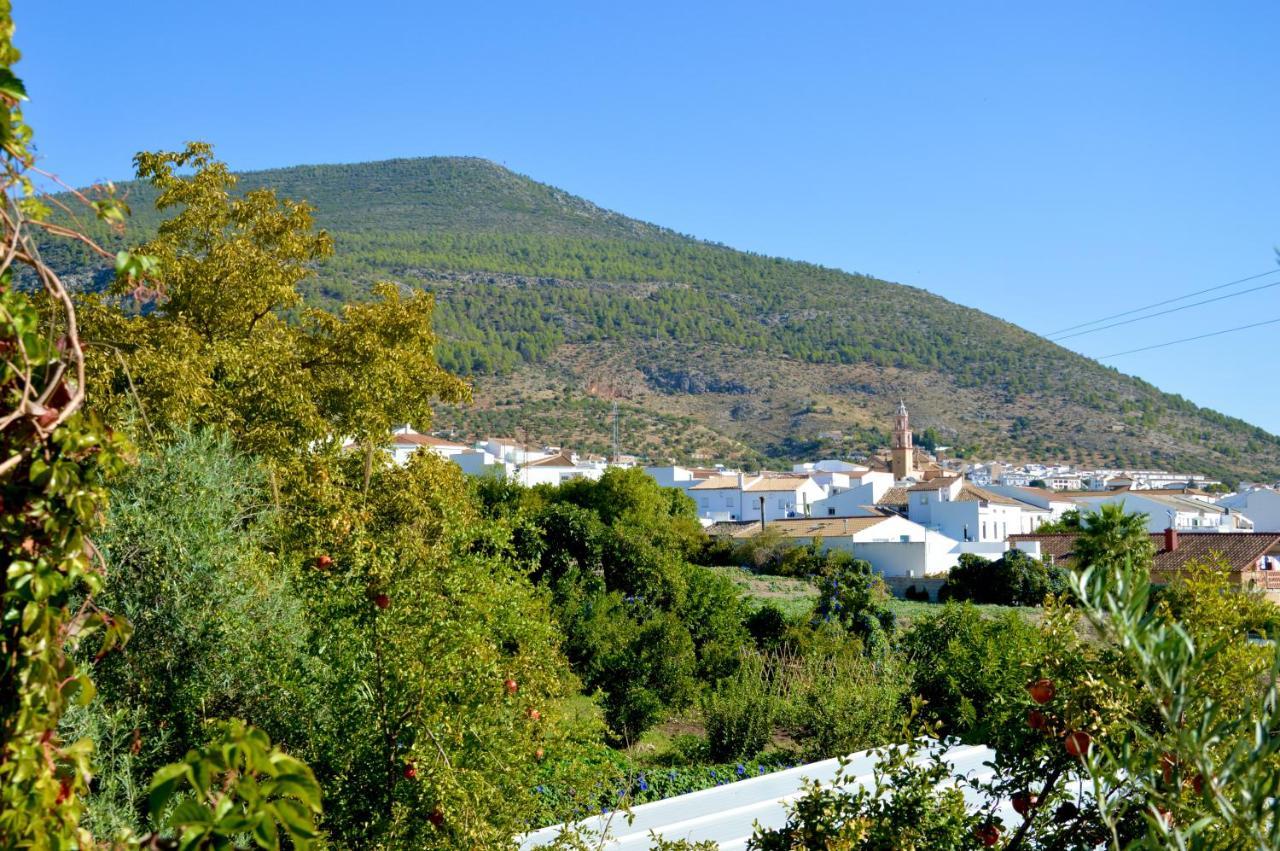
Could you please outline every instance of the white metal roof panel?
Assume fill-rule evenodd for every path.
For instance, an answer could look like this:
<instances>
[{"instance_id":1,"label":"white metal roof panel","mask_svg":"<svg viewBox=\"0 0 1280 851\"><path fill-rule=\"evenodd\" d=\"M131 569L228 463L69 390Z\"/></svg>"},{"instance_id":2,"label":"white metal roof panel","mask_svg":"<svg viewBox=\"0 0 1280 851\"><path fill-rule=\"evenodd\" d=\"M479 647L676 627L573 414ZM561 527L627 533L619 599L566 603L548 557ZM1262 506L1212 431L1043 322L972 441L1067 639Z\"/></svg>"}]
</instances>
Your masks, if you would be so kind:
<instances>
[{"instance_id":1,"label":"white metal roof panel","mask_svg":"<svg viewBox=\"0 0 1280 851\"><path fill-rule=\"evenodd\" d=\"M787 819L786 805L804 795L803 781L812 779L830 785L839 769L839 759L829 759L633 807L629 824L625 813L604 814L577 823L578 827L594 836L608 835L599 848L632 851L650 848L652 832L670 840L715 841L722 851L742 851L757 827L776 828L784 826ZM995 752L985 747L960 745L947 750L946 759L957 773L981 781L989 778L993 772L984 763L994 760ZM871 785L875 760L871 751L853 754L845 772L844 788ZM551 826L523 836L520 849L534 849L552 842L564 826ZM1016 824L1017 817L1006 801L996 812L1009 824ZM971 789L965 788L966 797L979 804Z\"/></svg>"}]
</instances>

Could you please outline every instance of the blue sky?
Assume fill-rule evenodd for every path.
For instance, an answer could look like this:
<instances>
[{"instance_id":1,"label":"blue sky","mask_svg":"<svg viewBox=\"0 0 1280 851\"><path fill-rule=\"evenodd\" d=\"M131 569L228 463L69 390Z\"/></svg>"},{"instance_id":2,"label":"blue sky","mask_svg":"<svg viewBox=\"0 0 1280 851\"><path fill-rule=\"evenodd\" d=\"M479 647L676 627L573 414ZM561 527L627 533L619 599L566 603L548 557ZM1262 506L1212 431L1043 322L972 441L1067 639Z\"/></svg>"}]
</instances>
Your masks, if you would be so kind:
<instances>
[{"instance_id":1,"label":"blue sky","mask_svg":"<svg viewBox=\"0 0 1280 851\"><path fill-rule=\"evenodd\" d=\"M204 138L236 169L440 154L481 155L630 215L752 251L809 260L916 285L1042 333L1278 267L1274 248L1280 244L1280 67L1274 51L1280 8L1275 2L846 3L348 3L224 0L216 4L18 0L15 11L33 122L46 165L74 183L128 176L132 153ZM1279 325L1107 361L1169 390L1280 432L1280 395L1273 391ZM1063 343L1093 357L1280 316L1278 287Z\"/></svg>"}]
</instances>

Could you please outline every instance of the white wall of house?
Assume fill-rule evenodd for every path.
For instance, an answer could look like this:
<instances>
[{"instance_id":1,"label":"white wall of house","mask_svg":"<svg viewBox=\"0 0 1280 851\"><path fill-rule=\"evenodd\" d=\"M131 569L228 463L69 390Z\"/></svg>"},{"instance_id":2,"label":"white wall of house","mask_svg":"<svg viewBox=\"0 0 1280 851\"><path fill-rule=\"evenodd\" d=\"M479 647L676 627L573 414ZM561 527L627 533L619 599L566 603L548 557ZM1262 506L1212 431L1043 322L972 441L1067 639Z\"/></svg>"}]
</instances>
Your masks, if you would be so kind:
<instances>
[{"instance_id":1,"label":"white wall of house","mask_svg":"<svg viewBox=\"0 0 1280 851\"><path fill-rule=\"evenodd\" d=\"M521 465L549 457L554 453L550 451L521 446L515 443L497 439L487 439L476 446L501 460L515 464Z\"/></svg>"},{"instance_id":2,"label":"white wall of house","mask_svg":"<svg viewBox=\"0 0 1280 851\"><path fill-rule=\"evenodd\" d=\"M919 577L931 574L948 572L958 561L958 542L902 517L894 515L868 527L846 535L830 534L821 538L823 550L840 549L869 562L876 571L886 576ZM811 543L813 539L801 536L793 539L802 544Z\"/></svg>"},{"instance_id":3,"label":"white wall of house","mask_svg":"<svg viewBox=\"0 0 1280 851\"><path fill-rule=\"evenodd\" d=\"M750 486L740 495L740 520L761 520L761 497L763 500L765 521L798 517L811 516L811 505L825 497L825 490L811 479L806 479L802 484L784 489L764 489L760 486Z\"/></svg>"},{"instance_id":4,"label":"white wall of house","mask_svg":"<svg viewBox=\"0 0 1280 851\"><path fill-rule=\"evenodd\" d=\"M694 499L699 517L713 522L734 521L741 520L741 500L742 492L735 487L709 489L694 489L686 492Z\"/></svg>"},{"instance_id":5,"label":"white wall of house","mask_svg":"<svg viewBox=\"0 0 1280 851\"><path fill-rule=\"evenodd\" d=\"M1256 488L1226 496L1218 501L1218 505L1240 512L1253 521L1255 531L1264 532L1280 532L1280 493L1272 488Z\"/></svg>"},{"instance_id":6,"label":"white wall of house","mask_svg":"<svg viewBox=\"0 0 1280 851\"><path fill-rule=\"evenodd\" d=\"M873 496L872 503L879 500L888 490L894 487L895 483L892 473L880 471L869 471L859 474L857 479L858 485L871 485Z\"/></svg>"},{"instance_id":7,"label":"white wall of house","mask_svg":"<svg viewBox=\"0 0 1280 851\"><path fill-rule=\"evenodd\" d=\"M1049 492L1045 492L1038 489L1026 489L1003 485L990 485L986 489L994 493L1024 502L1039 509L1045 513L1045 517L1035 517L1035 526L1026 531L1034 532L1041 522L1048 520L1057 520L1067 511L1077 509L1078 505L1074 501L1064 498L1056 498Z\"/></svg>"},{"instance_id":8,"label":"white wall of house","mask_svg":"<svg viewBox=\"0 0 1280 851\"><path fill-rule=\"evenodd\" d=\"M450 459L460 467L465 474L475 476L492 476L504 479L513 479L515 474L515 465L496 457L487 451L478 450L469 450L453 455Z\"/></svg>"},{"instance_id":9,"label":"white wall of house","mask_svg":"<svg viewBox=\"0 0 1280 851\"><path fill-rule=\"evenodd\" d=\"M857 543L852 547L855 557L865 560L879 573L885 576L896 576L912 578L922 578L927 575L947 573L958 563L958 554L953 551L955 542L936 534L925 541L899 542L895 543L881 542Z\"/></svg>"},{"instance_id":10,"label":"white wall of house","mask_svg":"<svg viewBox=\"0 0 1280 851\"><path fill-rule=\"evenodd\" d=\"M827 517L847 517L866 516L875 513L864 507L875 505L876 489L874 482L855 486L823 498L813 503L810 515L816 518Z\"/></svg>"},{"instance_id":11,"label":"white wall of house","mask_svg":"<svg viewBox=\"0 0 1280 851\"><path fill-rule=\"evenodd\" d=\"M595 466L581 465L566 466L533 464L517 468L516 477L521 484L530 487L541 485L557 485L576 479L599 480L603 474L604 468Z\"/></svg>"},{"instance_id":12,"label":"white wall of house","mask_svg":"<svg viewBox=\"0 0 1280 851\"><path fill-rule=\"evenodd\" d=\"M1009 535L1031 532L1049 517L1049 512L1024 504L1010 505L992 501L986 502L970 499L957 499L963 487L963 480L957 478L954 482L925 490L911 490L908 494L908 518L955 540L963 542L1003 542Z\"/></svg>"},{"instance_id":13,"label":"white wall of house","mask_svg":"<svg viewBox=\"0 0 1280 851\"><path fill-rule=\"evenodd\" d=\"M698 482L690 469L678 466L652 466L644 468L646 474L655 480L661 487L674 487L686 490Z\"/></svg>"}]
</instances>

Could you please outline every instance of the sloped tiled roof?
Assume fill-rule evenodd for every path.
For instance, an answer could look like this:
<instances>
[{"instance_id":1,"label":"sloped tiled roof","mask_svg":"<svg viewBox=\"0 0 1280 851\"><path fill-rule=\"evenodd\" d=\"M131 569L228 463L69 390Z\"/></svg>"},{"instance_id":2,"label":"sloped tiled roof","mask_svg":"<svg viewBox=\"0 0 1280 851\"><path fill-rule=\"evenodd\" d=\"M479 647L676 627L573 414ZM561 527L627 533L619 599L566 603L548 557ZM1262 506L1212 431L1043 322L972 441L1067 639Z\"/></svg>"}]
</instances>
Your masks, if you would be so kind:
<instances>
[{"instance_id":1,"label":"sloped tiled roof","mask_svg":"<svg viewBox=\"0 0 1280 851\"><path fill-rule=\"evenodd\" d=\"M877 506L905 509L908 505L907 488L903 487L893 487L884 492L876 502Z\"/></svg>"},{"instance_id":2,"label":"sloped tiled roof","mask_svg":"<svg viewBox=\"0 0 1280 851\"><path fill-rule=\"evenodd\" d=\"M800 487L810 479L805 476L779 475L752 476L748 475L745 479L743 490L753 492L774 492L778 491L789 492ZM690 490L705 490L738 489L738 476L725 476L713 476L693 486Z\"/></svg>"},{"instance_id":3,"label":"sloped tiled roof","mask_svg":"<svg viewBox=\"0 0 1280 851\"><path fill-rule=\"evenodd\" d=\"M1019 507L1035 507L1028 503L1024 503L1018 500L985 489L966 481L962 486L955 499L957 501L977 501Z\"/></svg>"},{"instance_id":4,"label":"sloped tiled roof","mask_svg":"<svg viewBox=\"0 0 1280 851\"><path fill-rule=\"evenodd\" d=\"M950 486L956 482L960 477L950 476L952 477L938 477L912 486L906 489L910 492L923 491L936 491Z\"/></svg>"},{"instance_id":5,"label":"sloped tiled roof","mask_svg":"<svg viewBox=\"0 0 1280 851\"><path fill-rule=\"evenodd\" d=\"M850 517L795 518L767 521L764 528L777 530L787 537L806 538L817 536L828 538L854 534L877 525L887 519L883 514L874 516ZM761 532L760 521L717 522L708 528L708 533L714 536L740 538L753 537Z\"/></svg>"},{"instance_id":6,"label":"sloped tiled roof","mask_svg":"<svg viewBox=\"0 0 1280 851\"><path fill-rule=\"evenodd\" d=\"M704 480L693 486L690 490L705 490L736 489L738 486L738 480L736 476L713 476Z\"/></svg>"},{"instance_id":7,"label":"sloped tiled roof","mask_svg":"<svg viewBox=\"0 0 1280 851\"><path fill-rule=\"evenodd\" d=\"M1260 557L1280 548L1280 533L1195 533L1179 532L1177 549L1171 551L1164 548L1164 533L1152 533L1150 537L1157 551L1152 566L1153 574L1177 572L1191 562L1211 562L1222 560L1231 571L1251 570ZM1042 556L1053 556L1055 563L1062 564L1073 562L1076 534L1060 533L1047 535L1025 534L1008 536L1011 542L1040 542Z\"/></svg>"},{"instance_id":8,"label":"sloped tiled roof","mask_svg":"<svg viewBox=\"0 0 1280 851\"><path fill-rule=\"evenodd\" d=\"M409 445L456 448L463 449L467 448L465 445L428 435L416 433L397 433L392 436L392 443L398 445Z\"/></svg>"},{"instance_id":9,"label":"sloped tiled roof","mask_svg":"<svg viewBox=\"0 0 1280 851\"><path fill-rule=\"evenodd\" d=\"M748 481L745 490L755 492L793 491L808 482L809 478L805 476L783 476L767 476L763 478Z\"/></svg>"},{"instance_id":10,"label":"sloped tiled roof","mask_svg":"<svg viewBox=\"0 0 1280 851\"><path fill-rule=\"evenodd\" d=\"M549 457L529 462L526 466L532 467L535 466L575 467L576 463L569 455L562 451Z\"/></svg>"}]
</instances>

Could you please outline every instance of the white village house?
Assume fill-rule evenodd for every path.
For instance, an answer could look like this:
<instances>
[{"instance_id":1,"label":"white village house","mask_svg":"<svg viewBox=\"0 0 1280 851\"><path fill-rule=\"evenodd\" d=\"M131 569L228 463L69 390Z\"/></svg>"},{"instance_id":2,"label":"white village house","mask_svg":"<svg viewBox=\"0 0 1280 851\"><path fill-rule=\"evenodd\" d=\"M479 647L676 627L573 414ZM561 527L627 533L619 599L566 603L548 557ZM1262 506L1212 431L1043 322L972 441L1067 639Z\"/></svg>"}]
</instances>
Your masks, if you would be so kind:
<instances>
[{"instance_id":1,"label":"white village house","mask_svg":"<svg viewBox=\"0 0 1280 851\"><path fill-rule=\"evenodd\" d=\"M1280 492L1272 487L1254 486L1224 497L1217 501L1217 505L1243 514L1253 521L1255 531L1280 532Z\"/></svg>"},{"instance_id":2,"label":"white village house","mask_svg":"<svg viewBox=\"0 0 1280 851\"><path fill-rule=\"evenodd\" d=\"M841 549L870 563L873 569L886 577L922 578L927 575L944 574L958 563L960 548L956 541L899 515L883 514L871 516L834 518L817 517L767 521L762 528L760 523L727 522L714 525L708 530L710 534L740 540L753 537L768 528L801 546L820 540L823 550Z\"/></svg>"},{"instance_id":3,"label":"white village house","mask_svg":"<svg viewBox=\"0 0 1280 851\"><path fill-rule=\"evenodd\" d=\"M962 477L937 478L907 488L907 515L911 520L960 542L999 545L998 551L1003 551L1003 544L1010 535L1034 532L1042 523L1051 519L1051 509L973 485ZM983 548L968 548L977 552ZM995 553L997 548L986 548Z\"/></svg>"},{"instance_id":4,"label":"white village house","mask_svg":"<svg viewBox=\"0 0 1280 851\"><path fill-rule=\"evenodd\" d=\"M713 521L759 521L763 515L765 521L808 516L813 503L825 497L826 493L818 483L806 476L779 474L737 474L710 477L692 486L687 492L695 501L700 517Z\"/></svg>"}]
</instances>

